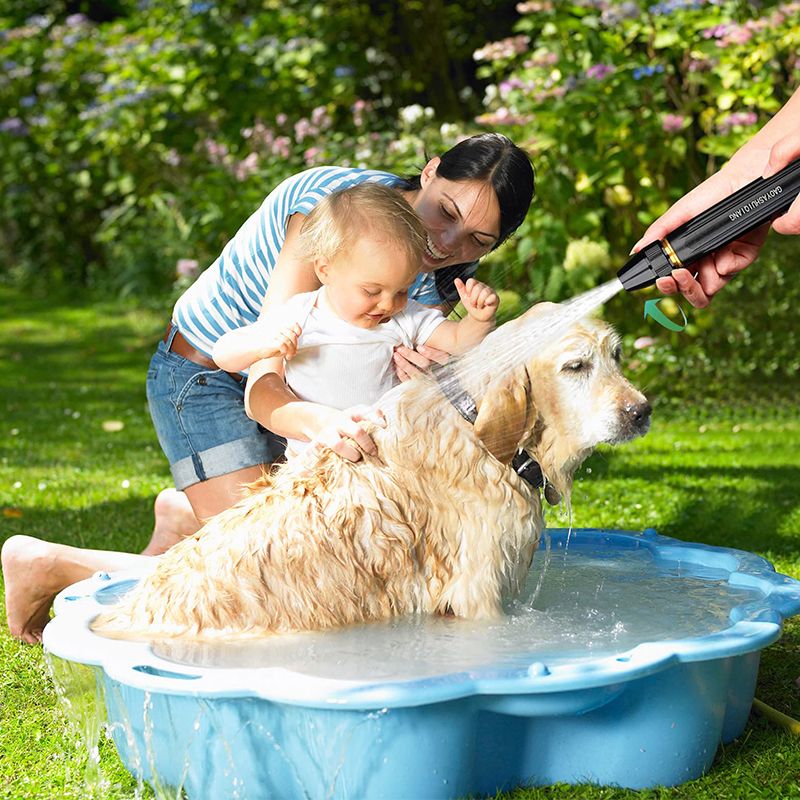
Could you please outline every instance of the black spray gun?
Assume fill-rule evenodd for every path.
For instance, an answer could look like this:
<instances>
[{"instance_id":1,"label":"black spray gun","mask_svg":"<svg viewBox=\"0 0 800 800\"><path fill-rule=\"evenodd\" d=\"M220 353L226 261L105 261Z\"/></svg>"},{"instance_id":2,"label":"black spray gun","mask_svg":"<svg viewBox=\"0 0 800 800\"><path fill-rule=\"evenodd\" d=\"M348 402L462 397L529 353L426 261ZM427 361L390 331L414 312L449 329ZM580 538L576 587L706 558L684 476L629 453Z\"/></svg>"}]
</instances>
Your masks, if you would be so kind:
<instances>
[{"instance_id":1,"label":"black spray gun","mask_svg":"<svg viewBox=\"0 0 800 800\"><path fill-rule=\"evenodd\" d=\"M800 193L800 160L799 158L771 177L757 179L682 225L662 239L651 242L634 254L617 275L624 288L632 291L654 284L657 278L669 276L673 269L686 267L741 237L765 223L785 213Z\"/></svg>"}]
</instances>

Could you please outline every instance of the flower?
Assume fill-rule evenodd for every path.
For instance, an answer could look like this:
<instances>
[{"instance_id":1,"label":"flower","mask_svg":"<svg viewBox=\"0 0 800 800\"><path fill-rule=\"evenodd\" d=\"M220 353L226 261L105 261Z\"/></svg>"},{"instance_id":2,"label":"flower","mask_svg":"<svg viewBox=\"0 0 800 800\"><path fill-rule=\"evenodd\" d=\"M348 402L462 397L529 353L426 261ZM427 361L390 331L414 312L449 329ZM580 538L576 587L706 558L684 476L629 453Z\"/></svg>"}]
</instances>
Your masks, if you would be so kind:
<instances>
[{"instance_id":1,"label":"flower","mask_svg":"<svg viewBox=\"0 0 800 800\"><path fill-rule=\"evenodd\" d=\"M217 142L210 138L206 138L203 143L208 159L212 164L219 165L224 163L228 160L229 154L227 146L223 143Z\"/></svg>"},{"instance_id":2,"label":"flower","mask_svg":"<svg viewBox=\"0 0 800 800\"><path fill-rule=\"evenodd\" d=\"M236 179L240 181L244 180L250 175L254 173L258 170L259 158L258 153L252 152L241 161L240 161L234 166L233 173Z\"/></svg>"},{"instance_id":3,"label":"flower","mask_svg":"<svg viewBox=\"0 0 800 800\"><path fill-rule=\"evenodd\" d=\"M494 61L506 58L510 58L518 54L526 52L530 43L530 38L524 34L504 39L500 41L487 43L484 47L477 50L472 54L475 61Z\"/></svg>"},{"instance_id":4,"label":"flower","mask_svg":"<svg viewBox=\"0 0 800 800\"><path fill-rule=\"evenodd\" d=\"M664 67L661 63L656 65L647 65L643 67L638 67L633 69L632 76L635 80L639 80L643 77L649 77L657 73L664 73Z\"/></svg>"},{"instance_id":5,"label":"flower","mask_svg":"<svg viewBox=\"0 0 800 800\"><path fill-rule=\"evenodd\" d=\"M364 123L364 112L370 109L369 102L359 98L354 103L352 107L353 121L357 127L361 127Z\"/></svg>"},{"instance_id":6,"label":"flower","mask_svg":"<svg viewBox=\"0 0 800 800\"><path fill-rule=\"evenodd\" d=\"M653 338L648 336L644 336L636 339L633 345L635 349L640 350L648 348L653 346L657 341Z\"/></svg>"},{"instance_id":7,"label":"flower","mask_svg":"<svg viewBox=\"0 0 800 800\"><path fill-rule=\"evenodd\" d=\"M286 136L280 136L275 138L271 148L272 154L281 158L288 158L290 154L290 148L291 140Z\"/></svg>"},{"instance_id":8,"label":"flower","mask_svg":"<svg viewBox=\"0 0 800 800\"><path fill-rule=\"evenodd\" d=\"M675 133L681 130L687 120L683 115L673 114L665 114L662 121L662 127L665 132L671 133Z\"/></svg>"},{"instance_id":9,"label":"flower","mask_svg":"<svg viewBox=\"0 0 800 800\"><path fill-rule=\"evenodd\" d=\"M595 64L586 69L586 77L593 80L601 80L615 72L616 68L613 64Z\"/></svg>"},{"instance_id":10,"label":"flower","mask_svg":"<svg viewBox=\"0 0 800 800\"><path fill-rule=\"evenodd\" d=\"M523 64L525 68L553 66L558 62L559 58L557 53L543 49L537 49L534 53L531 58L525 60Z\"/></svg>"},{"instance_id":11,"label":"flower","mask_svg":"<svg viewBox=\"0 0 800 800\"><path fill-rule=\"evenodd\" d=\"M199 264L197 260L184 258L178 260L176 263L176 273L178 277L188 277L190 278L196 276L199 270Z\"/></svg>"},{"instance_id":12,"label":"flower","mask_svg":"<svg viewBox=\"0 0 800 800\"><path fill-rule=\"evenodd\" d=\"M665 2L660 2L650 7L649 12L655 15L663 15L670 14L674 11L682 9L694 9L702 7L709 0L665 0Z\"/></svg>"},{"instance_id":13,"label":"flower","mask_svg":"<svg viewBox=\"0 0 800 800\"><path fill-rule=\"evenodd\" d=\"M519 14L529 14L550 11L553 9L553 3L548 0L540 1L534 0L530 0L527 2L521 2L516 5L516 9Z\"/></svg>"},{"instance_id":14,"label":"flower","mask_svg":"<svg viewBox=\"0 0 800 800\"><path fill-rule=\"evenodd\" d=\"M717 130L721 133L729 133L733 128L740 127L748 127L756 124L758 120L758 115L754 112L736 112L729 114L716 124Z\"/></svg>"},{"instance_id":15,"label":"flower","mask_svg":"<svg viewBox=\"0 0 800 800\"><path fill-rule=\"evenodd\" d=\"M631 19L639 17L641 12L636 2L631 1L620 4L603 9L601 13L601 23L607 27L611 27L617 25L626 19Z\"/></svg>"},{"instance_id":16,"label":"flower","mask_svg":"<svg viewBox=\"0 0 800 800\"><path fill-rule=\"evenodd\" d=\"M608 243L594 241L586 237L570 241L567 246L563 267L565 271L572 271L580 267L602 270L607 269L611 264Z\"/></svg>"},{"instance_id":17,"label":"flower","mask_svg":"<svg viewBox=\"0 0 800 800\"><path fill-rule=\"evenodd\" d=\"M0 121L0 132L7 133L17 136L25 136L28 132L28 128L22 120L16 117L10 117Z\"/></svg>"},{"instance_id":18,"label":"flower","mask_svg":"<svg viewBox=\"0 0 800 800\"><path fill-rule=\"evenodd\" d=\"M298 144L302 143L305 138L316 135L319 131L307 118L303 117L296 122L294 126L295 139Z\"/></svg>"},{"instance_id":19,"label":"flower","mask_svg":"<svg viewBox=\"0 0 800 800\"><path fill-rule=\"evenodd\" d=\"M331 119L328 113L326 106L322 105L313 109L311 115L311 123L319 128L324 129L328 127L331 121Z\"/></svg>"}]
</instances>

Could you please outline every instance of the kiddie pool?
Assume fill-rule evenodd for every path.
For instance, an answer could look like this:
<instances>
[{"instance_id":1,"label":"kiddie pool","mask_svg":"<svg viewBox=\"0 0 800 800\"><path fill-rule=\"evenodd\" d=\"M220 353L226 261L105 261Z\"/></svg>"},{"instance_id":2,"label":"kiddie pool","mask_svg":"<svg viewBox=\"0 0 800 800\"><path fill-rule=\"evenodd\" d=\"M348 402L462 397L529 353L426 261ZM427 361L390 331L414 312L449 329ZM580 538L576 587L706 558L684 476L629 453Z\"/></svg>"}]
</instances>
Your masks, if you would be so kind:
<instances>
[{"instance_id":1,"label":"kiddie pool","mask_svg":"<svg viewBox=\"0 0 800 800\"><path fill-rule=\"evenodd\" d=\"M191 800L234 798L458 798L528 785L593 783L638 788L678 784L708 771L720 742L729 742L743 731L752 702L761 649L780 637L783 620L800 612L800 582L776 573L768 561L747 552L683 542L658 535L656 531L551 530L551 551L537 556L527 590L501 623L422 618L322 633L299 634L228 645L149 644L102 639L87 628L92 618L130 588L140 575L100 573L63 591L55 600L56 617L44 630L44 644L55 676L72 707L90 719L104 717L123 763L141 781L151 783L159 797L177 797L181 788Z\"/></svg>"}]
</instances>

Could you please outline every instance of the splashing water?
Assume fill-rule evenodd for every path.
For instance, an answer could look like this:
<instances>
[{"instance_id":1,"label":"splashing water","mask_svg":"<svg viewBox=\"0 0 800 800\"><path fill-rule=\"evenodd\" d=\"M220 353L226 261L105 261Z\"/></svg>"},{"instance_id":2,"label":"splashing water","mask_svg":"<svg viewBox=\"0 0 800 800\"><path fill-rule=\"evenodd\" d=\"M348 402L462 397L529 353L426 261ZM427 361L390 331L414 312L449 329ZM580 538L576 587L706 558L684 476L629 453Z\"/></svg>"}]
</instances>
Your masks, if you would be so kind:
<instances>
[{"instance_id":1,"label":"splashing water","mask_svg":"<svg viewBox=\"0 0 800 800\"><path fill-rule=\"evenodd\" d=\"M499 376L515 368L559 339L574 324L608 301L624 288L618 278L610 281L562 303L543 310L534 316L523 318L513 324L503 325L487 337L482 344L459 358L449 362L453 373L464 386L474 387L488 376ZM430 390L432 400L440 394L437 386L433 383Z\"/></svg>"}]
</instances>

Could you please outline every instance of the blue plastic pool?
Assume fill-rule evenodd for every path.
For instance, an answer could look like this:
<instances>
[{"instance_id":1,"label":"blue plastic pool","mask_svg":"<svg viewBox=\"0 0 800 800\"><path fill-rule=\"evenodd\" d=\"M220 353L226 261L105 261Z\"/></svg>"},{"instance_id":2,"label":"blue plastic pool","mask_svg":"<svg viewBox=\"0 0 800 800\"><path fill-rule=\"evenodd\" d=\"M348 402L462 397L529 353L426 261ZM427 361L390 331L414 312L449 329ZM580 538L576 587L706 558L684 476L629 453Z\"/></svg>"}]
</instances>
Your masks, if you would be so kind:
<instances>
[{"instance_id":1,"label":"blue plastic pool","mask_svg":"<svg viewBox=\"0 0 800 800\"><path fill-rule=\"evenodd\" d=\"M228 645L150 644L102 639L88 630L91 619L128 589L140 576L99 574L60 593L43 639L57 680L73 684L76 669L90 682L125 766L165 797L181 786L191 800L233 798L455 798L525 785L590 782L636 788L678 784L708 771L718 746L742 733L752 703L761 650L780 636L783 620L800 612L800 582L774 572L770 563L750 553L683 542L655 534L583 529L551 531L551 555L538 554L526 592L499 624L421 618L323 633L299 634Z\"/></svg>"}]
</instances>

